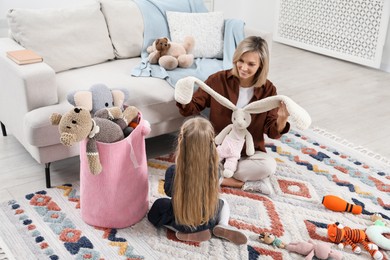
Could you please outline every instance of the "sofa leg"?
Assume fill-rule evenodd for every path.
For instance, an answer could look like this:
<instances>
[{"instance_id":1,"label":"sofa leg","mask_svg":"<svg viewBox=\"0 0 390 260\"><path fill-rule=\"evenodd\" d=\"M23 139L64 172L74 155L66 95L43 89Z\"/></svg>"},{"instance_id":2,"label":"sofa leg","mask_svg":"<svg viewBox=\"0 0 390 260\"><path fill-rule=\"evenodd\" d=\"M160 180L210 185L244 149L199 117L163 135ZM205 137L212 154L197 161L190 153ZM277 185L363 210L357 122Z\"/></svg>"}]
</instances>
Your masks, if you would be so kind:
<instances>
[{"instance_id":1,"label":"sofa leg","mask_svg":"<svg viewBox=\"0 0 390 260\"><path fill-rule=\"evenodd\" d=\"M7 136L6 128L4 124L0 121L2 132L3 136Z\"/></svg>"},{"instance_id":2,"label":"sofa leg","mask_svg":"<svg viewBox=\"0 0 390 260\"><path fill-rule=\"evenodd\" d=\"M45 172L46 182L46 186L47 188L51 188L50 172L50 164L52 163L45 163Z\"/></svg>"}]
</instances>

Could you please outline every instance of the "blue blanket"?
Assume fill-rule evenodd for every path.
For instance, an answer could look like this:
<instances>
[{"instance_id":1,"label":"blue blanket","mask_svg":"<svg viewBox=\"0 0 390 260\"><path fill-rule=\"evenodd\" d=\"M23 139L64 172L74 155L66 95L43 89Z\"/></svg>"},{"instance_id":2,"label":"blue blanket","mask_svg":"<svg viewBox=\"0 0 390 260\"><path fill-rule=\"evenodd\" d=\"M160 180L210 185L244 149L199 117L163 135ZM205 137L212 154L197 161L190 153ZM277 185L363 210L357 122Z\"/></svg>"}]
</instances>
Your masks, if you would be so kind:
<instances>
[{"instance_id":1,"label":"blue blanket","mask_svg":"<svg viewBox=\"0 0 390 260\"><path fill-rule=\"evenodd\" d=\"M224 69L230 69L232 66L232 56L237 45L244 37L244 22L236 19L231 19L225 20L224 43L224 47L223 60L204 58L197 58L192 66L188 68L178 68L168 71L158 65L149 63L148 58L147 47L152 45L154 40L161 37L166 37L170 38L168 23L166 17L166 11L187 12L189 13L208 12L202 0L182 0L178 1L156 0L135 0L141 11L144 21L144 38L143 47L141 55L142 60L140 64L132 70L132 76L138 76L155 77L167 80L170 85L174 87L177 81L182 78L188 76L193 76L198 78L203 81L207 79L209 75Z\"/></svg>"}]
</instances>

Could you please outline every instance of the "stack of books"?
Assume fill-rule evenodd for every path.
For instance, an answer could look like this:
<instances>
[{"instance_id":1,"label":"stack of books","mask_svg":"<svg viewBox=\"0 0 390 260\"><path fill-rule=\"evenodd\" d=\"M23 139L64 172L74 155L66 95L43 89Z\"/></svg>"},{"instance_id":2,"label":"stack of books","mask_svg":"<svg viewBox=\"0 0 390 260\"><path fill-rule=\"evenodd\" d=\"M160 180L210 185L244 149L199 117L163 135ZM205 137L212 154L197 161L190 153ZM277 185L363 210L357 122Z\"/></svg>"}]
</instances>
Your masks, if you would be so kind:
<instances>
[{"instance_id":1,"label":"stack of books","mask_svg":"<svg viewBox=\"0 0 390 260\"><path fill-rule=\"evenodd\" d=\"M8 51L7 53L7 57L14 61L16 63L20 65L27 64L42 62L43 60L43 58L31 50L27 49L24 49L22 50Z\"/></svg>"}]
</instances>

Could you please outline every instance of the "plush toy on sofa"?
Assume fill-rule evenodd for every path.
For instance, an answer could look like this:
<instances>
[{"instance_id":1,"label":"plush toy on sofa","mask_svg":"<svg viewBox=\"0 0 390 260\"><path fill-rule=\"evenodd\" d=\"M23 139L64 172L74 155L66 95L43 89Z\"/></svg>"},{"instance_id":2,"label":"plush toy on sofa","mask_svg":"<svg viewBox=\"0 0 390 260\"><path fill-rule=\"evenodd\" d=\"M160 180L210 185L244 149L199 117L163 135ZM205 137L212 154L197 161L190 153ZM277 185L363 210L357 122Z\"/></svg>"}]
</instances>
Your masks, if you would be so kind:
<instances>
[{"instance_id":1,"label":"plush toy on sofa","mask_svg":"<svg viewBox=\"0 0 390 260\"><path fill-rule=\"evenodd\" d=\"M202 81L194 77L187 77L177 81L175 88L175 100L182 104L187 104L191 101L195 82L206 92L222 105L232 110L232 123L224 128L215 138L215 143L218 145L217 150L221 161L225 159L223 175L227 178L232 177L237 168L238 161L241 156L241 151L246 142L246 153L249 157L255 153L253 139L250 133L247 129L251 122L251 113L262 113L278 107L281 101L285 103L291 119L299 129L305 129L309 127L311 123L311 119L308 113L291 99L285 96L279 95L268 97L258 101L250 103L243 108L238 108L229 100L213 90Z\"/></svg>"},{"instance_id":2,"label":"plush toy on sofa","mask_svg":"<svg viewBox=\"0 0 390 260\"><path fill-rule=\"evenodd\" d=\"M193 36L188 36L184 38L183 43L178 43L169 41L169 39L165 37L159 38L154 41L152 45L147 48L147 52L149 53L148 59L151 64L158 64L162 67L167 70L172 70L178 67L184 68L188 68L193 64L194 58L193 54L189 54L193 49L195 42Z\"/></svg>"},{"instance_id":3,"label":"plush toy on sofa","mask_svg":"<svg viewBox=\"0 0 390 260\"><path fill-rule=\"evenodd\" d=\"M297 253L305 256L305 260L310 260L314 258L323 260L330 259L341 260L343 257L342 253L339 251L331 249L331 247L329 244L321 242L315 242L311 239L307 242L303 241L299 242L292 242L286 245L285 247L288 251Z\"/></svg>"},{"instance_id":4,"label":"plush toy on sofa","mask_svg":"<svg viewBox=\"0 0 390 260\"><path fill-rule=\"evenodd\" d=\"M100 162L99 153L97 147L96 141L107 143L112 143L124 139L123 129L117 124L110 119L114 118L118 119L123 117L122 111L118 107L114 107L98 110L95 114L99 115L92 118L89 110L82 107L75 107L63 115L57 113L53 113L50 118L51 124L54 125L58 125L60 134L61 143L67 146L71 146L75 143L82 141L84 139L88 138L86 151L87 153L88 162L91 173L98 174L102 171L102 166ZM126 111L125 109L125 114L130 114Z\"/></svg>"},{"instance_id":5,"label":"plush toy on sofa","mask_svg":"<svg viewBox=\"0 0 390 260\"><path fill-rule=\"evenodd\" d=\"M159 56L155 56L154 58L158 58L168 54L168 51L171 46L171 44L168 39L167 37L164 37L156 39L154 44L155 46L155 48L158 52ZM157 60L152 59L150 62L157 63Z\"/></svg>"},{"instance_id":6,"label":"plush toy on sofa","mask_svg":"<svg viewBox=\"0 0 390 260\"><path fill-rule=\"evenodd\" d=\"M379 251L377 245L369 241L366 235L364 230L358 229L352 229L348 227L345 227L337 222L332 224L328 224L327 228L328 238L332 243L337 243L339 248L342 249L346 246L351 246L354 253L359 254L361 253L361 248L356 244L359 243L363 245L363 246L370 254L374 259L379 260L383 259L383 254Z\"/></svg>"}]
</instances>

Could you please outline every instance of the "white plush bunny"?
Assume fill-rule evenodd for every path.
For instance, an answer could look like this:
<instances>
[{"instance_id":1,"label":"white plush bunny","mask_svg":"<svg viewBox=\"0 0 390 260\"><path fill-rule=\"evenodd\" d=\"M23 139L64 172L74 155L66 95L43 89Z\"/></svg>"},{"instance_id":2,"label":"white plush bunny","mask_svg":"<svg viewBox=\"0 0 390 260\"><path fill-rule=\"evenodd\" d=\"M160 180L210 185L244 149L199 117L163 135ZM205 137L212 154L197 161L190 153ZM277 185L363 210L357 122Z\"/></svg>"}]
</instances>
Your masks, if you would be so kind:
<instances>
[{"instance_id":1,"label":"white plush bunny","mask_svg":"<svg viewBox=\"0 0 390 260\"><path fill-rule=\"evenodd\" d=\"M232 177L237 168L237 164L241 154L244 143L246 143L246 153L249 157L255 153L253 139L250 133L247 129L251 122L251 114L263 113L278 107L281 101L284 102L289 113L291 121L295 124L297 128L304 130L310 126L311 122L310 116L306 111L287 96L278 95L265 98L261 100L250 103L242 108L238 108L229 100L213 90L202 81L194 77L187 77L177 81L175 88L175 100L181 104L186 104L190 103L193 95L193 91L195 83L222 105L232 110L232 123L224 128L215 138L215 143L218 145L217 150L221 161L225 159L223 176L228 178Z\"/></svg>"}]
</instances>

